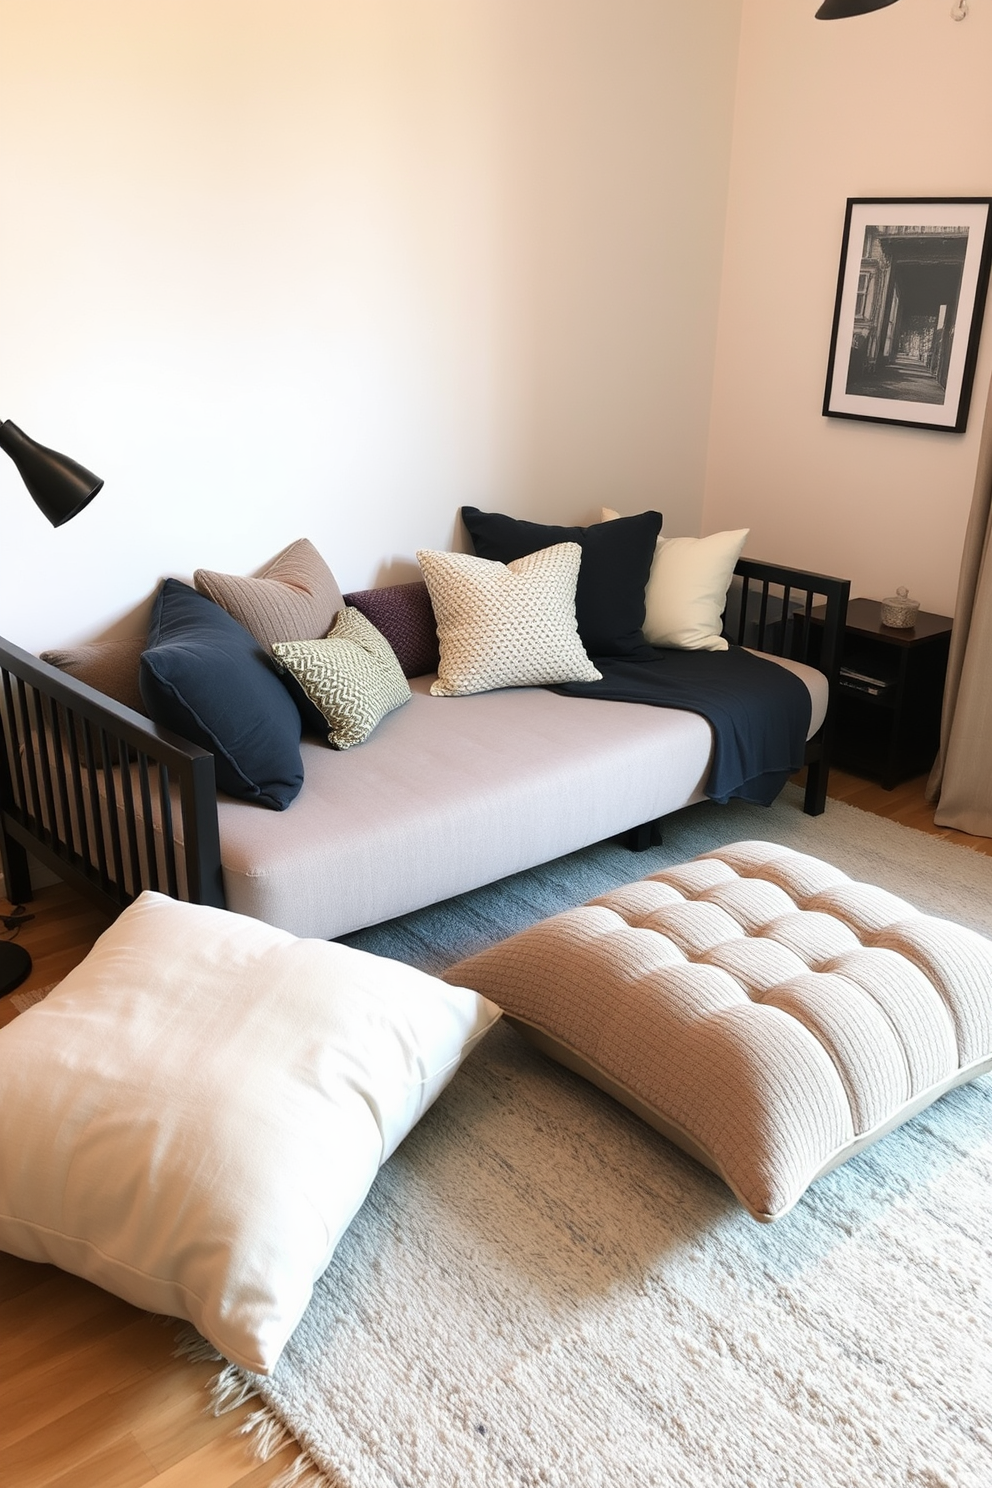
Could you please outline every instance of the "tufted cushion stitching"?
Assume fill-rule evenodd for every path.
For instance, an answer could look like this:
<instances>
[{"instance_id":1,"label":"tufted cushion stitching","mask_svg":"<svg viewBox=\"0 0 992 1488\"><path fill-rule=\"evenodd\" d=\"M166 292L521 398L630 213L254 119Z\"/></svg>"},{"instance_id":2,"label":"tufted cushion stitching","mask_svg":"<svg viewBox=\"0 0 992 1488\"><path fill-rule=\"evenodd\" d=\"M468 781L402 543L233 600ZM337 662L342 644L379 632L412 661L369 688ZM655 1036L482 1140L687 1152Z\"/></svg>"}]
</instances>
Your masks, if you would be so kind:
<instances>
[{"instance_id":1,"label":"tufted cushion stitching","mask_svg":"<svg viewBox=\"0 0 992 1488\"><path fill-rule=\"evenodd\" d=\"M987 942L975 933L948 922L921 915L911 922L904 921L866 938L866 944L895 951L918 967L942 998L954 1023L960 1065L965 1065L986 1055L992 1043L992 1003L976 952L978 947L987 947Z\"/></svg>"},{"instance_id":2,"label":"tufted cushion stitching","mask_svg":"<svg viewBox=\"0 0 992 1488\"><path fill-rule=\"evenodd\" d=\"M906 1055L891 1023L872 998L855 983L839 975L820 971L807 973L770 990L761 1000L766 1006L777 1006L799 1020L819 1041L832 1060L845 1089L851 1110L856 1135L882 1122L887 1111L909 1099L912 1092Z\"/></svg>"},{"instance_id":3,"label":"tufted cushion stitching","mask_svg":"<svg viewBox=\"0 0 992 1488\"><path fill-rule=\"evenodd\" d=\"M992 948L982 936L919 913L904 901L870 885L860 885L832 866L772 844L740 843L602 896L589 908L575 911L563 938L558 916L462 964L451 972L503 1004L511 1016L550 1032L550 1050L562 1032L547 1015L550 1004L575 1005L594 987L584 1027L572 1029L570 1062L631 1091L633 1108L687 1133L686 1145L722 1174L757 1217L773 1217L792 1205L808 1182L950 1089L992 1066ZM567 944L586 914L612 926L593 960ZM643 948L652 938L659 944L656 958ZM619 986L613 968L624 967Z\"/></svg>"},{"instance_id":4,"label":"tufted cushion stitching","mask_svg":"<svg viewBox=\"0 0 992 1488\"><path fill-rule=\"evenodd\" d=\"M797 910L791 914L784 915L766 925L762 933L793 950L811 969L816 970L827 961L860 943L854 932L840 922L820 913Z\"/></svg>"},{"instance_id":5,"label":"tufted cushion stitching","mask_svg":"<svg viewBox=\"0 0 992 1488\"><path fill-rule=\"evenodd\" d=\"M870 995L891 1023L902 1043L912 1075L911 1086L913 1095L946 1077L958 1067L959 1058L954 1020L943 998L919 968L893 951L878 947L862 947L825 964L823 971L840 973L856 983Z\"/></svg>"},{"instance_id":6,"label":"tufted cushion stitching","mask_svg":"<svg viewBox=\"0 0 992 1488\"><path fill-rule=\"evenodd\" d=\"M761 988L722 964L721 956L738 943L743 950L762 940L776 944L815 976L828 975L848 955L878 940L874 931L885 911L924 920L907 902L873 886L858 884L829 865L799 854L783 865L779 852L763 863L730 848L724 853L738 858L741 868L729 870L723 856L712 855L630 884L590 902L616 911L629 927L649 930L668 939L688 960L726 969L746 995L766 1006L776 1006L803 1024L834 1061L854 1112L864 1105L833 1042L819 1021L804 1015L779 980ZM874 990L848 978L849 985L868 999L867 1005L898 1046L906 1083L902 1101L917 1093L921 1048L918 1038L906 1038L894 1020L890 1001L884 1006ZM918 968L940 999L956 1031L959 1021L931 954ZM739 942L727 922L694 912L691 906L708 903L737 925ZM855 1123L858 1134L882 1119L868 1106ZM766 922L762 912L770 906L783 907L783 900L794 908ZM949 1072L943 1058L933 1076L944 1079ZM810 895L795 893L799 885L816 887ZM722 927L727 937L705 942ZM872 927L872 934L858 936L862 926ZM902 950L903 961L915 964ZM926 975L928 965L936 980Z\"/></svg>"},{"instance_id":7,"label":"tufted cushion stitching","mask_svg":"<svg viewBox=\"0 0 992 1488\"><path fill-rule=\"evenodd\" d=\"M704 891L700 898L721 908L748 934L757 934L782 915L795 912L796 906L783 889L766 881L736 879L729 882L720 883Z\"/></svg>"}]
</instances>

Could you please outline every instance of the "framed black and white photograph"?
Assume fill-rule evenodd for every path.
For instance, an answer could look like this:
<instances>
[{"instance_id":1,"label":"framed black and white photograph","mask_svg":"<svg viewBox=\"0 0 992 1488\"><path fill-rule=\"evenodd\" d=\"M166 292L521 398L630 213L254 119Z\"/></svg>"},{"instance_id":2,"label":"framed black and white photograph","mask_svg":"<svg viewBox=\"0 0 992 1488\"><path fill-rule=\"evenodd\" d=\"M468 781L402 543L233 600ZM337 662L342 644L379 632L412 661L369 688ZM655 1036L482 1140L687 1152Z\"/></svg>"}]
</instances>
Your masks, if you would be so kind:
<instances>
[{"instance_id":1,"label":"framed black and white photograph","mask_svg":"<svg viewBox=\"0 0 992 1488\"><path fill-rule=\"evenodd\" d=\"M992 198L848 199L823 411L830 416L957 432L965 430L988 284L992 238Z\"/></svg>"}]
</instances>

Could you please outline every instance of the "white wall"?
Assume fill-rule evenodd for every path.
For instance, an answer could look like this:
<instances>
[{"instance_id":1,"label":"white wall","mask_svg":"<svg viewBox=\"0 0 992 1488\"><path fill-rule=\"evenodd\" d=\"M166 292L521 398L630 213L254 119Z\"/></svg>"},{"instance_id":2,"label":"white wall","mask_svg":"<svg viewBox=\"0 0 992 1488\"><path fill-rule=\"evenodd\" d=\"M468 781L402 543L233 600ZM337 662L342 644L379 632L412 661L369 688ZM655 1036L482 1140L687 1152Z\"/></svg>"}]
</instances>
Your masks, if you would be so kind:
<instances>
[{"instance_id":1,"label":"white wall","mask_svg":"<svg viewBox=\"0 0 992 1488\"><path fill-rule=\"evenodd\" d=\"M973 0L969 17L959 24L950 19L950 0L909 0L863 17L827 23L813 20L817 0L745 0L704 520L706 530L752 526L747 552L853 578L853 593L883 598L904 583L928 610L951 614L992 361L992 317L986 316L968 428L964 435L823 418L821 411L845 207L847 197L992 195L992 5Z\"/></svg>"},{"instance_id":2,"label":"white wall","mask_svg":"<svg viewBox=\"0 0 992 1488\"><path fill-rule=\"evenodd\" d=\"M643 0L114 0L2 0L0 134L4 142L4 226L0 238L0 415L105 475L106 489L77 520L54 533L26 499L12 465L0 464L0 631L31 649L140 626L134 607L165 572L187 575L198 565L248 572L301 534L318 543L345 589L411 575L415 548L456 542L455 513L462 501L550 519L588 520L603 501L628 512L661 504L669 531L700 530L741 0L677 6Z\"/></svg>"}]
</instances>

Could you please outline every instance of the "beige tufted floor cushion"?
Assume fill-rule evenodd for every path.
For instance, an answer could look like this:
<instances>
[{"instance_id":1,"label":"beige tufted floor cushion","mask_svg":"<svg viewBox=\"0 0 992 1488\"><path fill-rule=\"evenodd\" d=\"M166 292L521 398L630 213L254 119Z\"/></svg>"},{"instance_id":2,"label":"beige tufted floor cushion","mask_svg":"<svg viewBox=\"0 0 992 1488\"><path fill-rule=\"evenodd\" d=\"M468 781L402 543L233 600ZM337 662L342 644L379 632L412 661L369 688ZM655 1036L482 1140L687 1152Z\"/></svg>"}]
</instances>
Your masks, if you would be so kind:
<instances>
[{"instance_id":1,"label":"beige tufted floor cushion","mask_svg":"<svg viewBox=\"0 0 992 1488\"><path fill-rule=\"evenodd\" d=\"M756 1219L778 1219L796 1203L809 1184L953 1088L992 1068L992 942L951 922L927 916L888 892L851 879L825 862L767 842L742 842L636 882L552 918L450 968L446 980L473 988L498 1004L549 1054L594 1081L721 1176Z\"/></svg>"}]
</instances>

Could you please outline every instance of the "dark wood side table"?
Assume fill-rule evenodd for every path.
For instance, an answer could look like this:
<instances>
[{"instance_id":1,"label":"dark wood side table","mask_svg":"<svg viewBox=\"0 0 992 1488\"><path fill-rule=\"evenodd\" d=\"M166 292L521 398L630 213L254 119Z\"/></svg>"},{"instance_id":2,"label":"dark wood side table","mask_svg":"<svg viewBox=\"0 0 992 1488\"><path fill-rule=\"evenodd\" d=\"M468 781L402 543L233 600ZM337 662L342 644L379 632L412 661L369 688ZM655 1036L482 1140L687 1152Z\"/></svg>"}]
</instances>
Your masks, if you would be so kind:
<instances>
[{"instance_id":1,"label":"dark wood side table","mask_svg":"<svg viewBox=\"0 0 992 1488\"><path fill-rule=\"evenodd\" d=\"M857 597L848 606L831 762L853 773L878 780L886 790L931 768L939 743L941 708L952 624L950 617L919 611L913 629L896 629L880 623L881 602Z\"/></svg>"}]
</instances>

